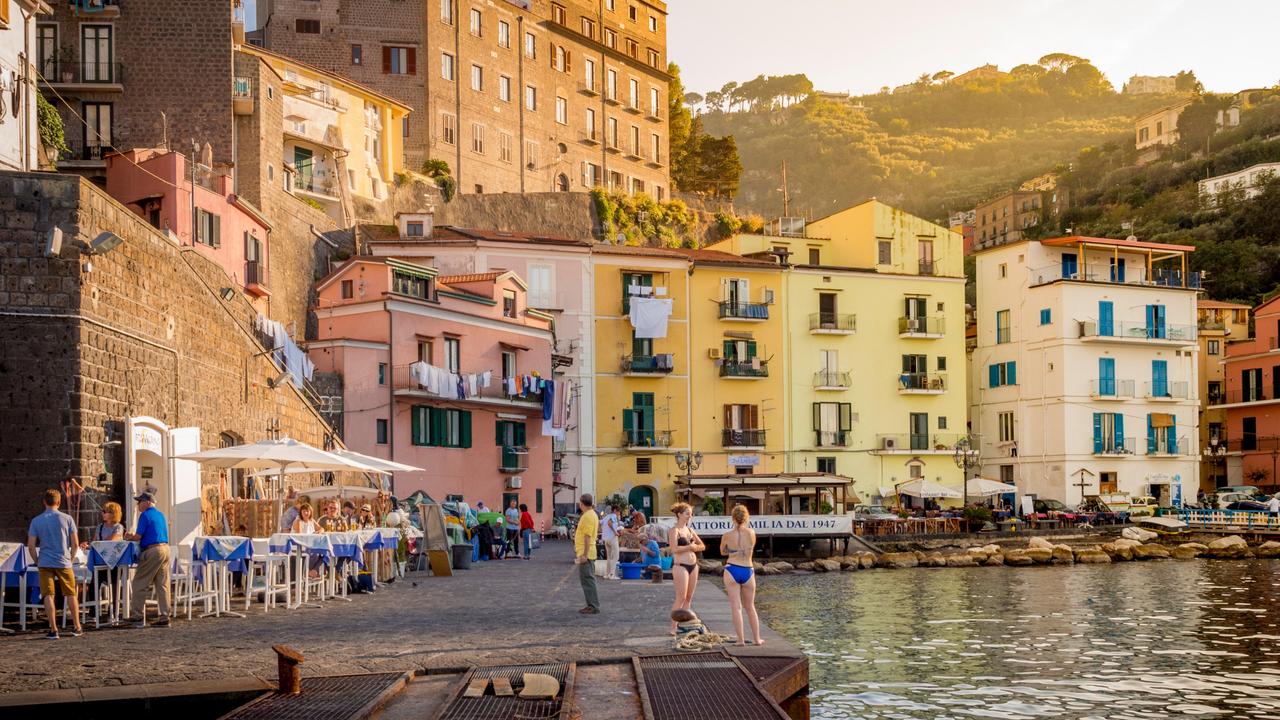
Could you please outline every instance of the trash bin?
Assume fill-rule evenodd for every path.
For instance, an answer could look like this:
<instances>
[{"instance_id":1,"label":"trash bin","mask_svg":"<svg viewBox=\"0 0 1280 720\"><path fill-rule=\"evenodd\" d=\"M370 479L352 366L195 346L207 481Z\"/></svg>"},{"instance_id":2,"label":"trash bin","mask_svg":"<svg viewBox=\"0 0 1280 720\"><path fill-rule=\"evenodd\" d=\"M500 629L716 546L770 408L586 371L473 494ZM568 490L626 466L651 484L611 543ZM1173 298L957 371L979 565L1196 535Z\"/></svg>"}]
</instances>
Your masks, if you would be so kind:
<instances>
[{"instance_id":1,"label":"trash bin","mask_svg":"<svg viewBox=\"0 0 1280 720\"><path fill-rule=\"evenodd\" d=\"M452 558L452 567L455 569L471 569L472 554L475 550L474 546L470 544L455 544L451 546Z\"/></svg>"}]
</instances>

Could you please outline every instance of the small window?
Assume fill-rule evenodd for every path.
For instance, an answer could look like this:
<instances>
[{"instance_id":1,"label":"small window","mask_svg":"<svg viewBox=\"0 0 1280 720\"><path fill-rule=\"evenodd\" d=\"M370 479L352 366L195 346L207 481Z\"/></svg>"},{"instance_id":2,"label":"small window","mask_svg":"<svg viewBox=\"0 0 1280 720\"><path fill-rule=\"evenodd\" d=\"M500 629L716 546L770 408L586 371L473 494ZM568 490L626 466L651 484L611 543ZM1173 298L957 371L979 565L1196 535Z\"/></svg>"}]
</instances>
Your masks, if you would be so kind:
<instances>
[{"instance_id":1,"label":"small window","mask_svg":"<svg viewBox=\"0 0 1280 720\"><path fill-rule=\"evenodd\" d=\"M511 102L511 91L512 79L509 77L504 75L499 77L499 85L498 89L499 99L504 102Z\"/></svg>"},{"instance_id":2,"label":"small window","mask_svg":"<svg viewBox=\"0 0 1280 720\"><path fill-rule=\"evenodd\" d=\"M996 344L1003 344L1011 342L1010 310L999 310L996 314Z\"/></svg>"},{"instance_id":3,"label":"small window","mask_svg":"<svg viewBox=\"0 0 1280 720\"><path fill-rule=\"evenodd\" d=\"M441 118L441 139L443 143L451 145L456 144L457 126L456 116L449 113L442 113Z\"/></svg>"},{"instance_id":4,"label":"small window","mask_svg":"<svg viewBox=\"0 0 1280 720\"><path fill-rule=\"evenodd\" d=\"M817 471L821 473L832 474L836 474L836 457L817 457Z\"/></svg>"},{"instance_id":5,"label":"small window","mask_svg":"<svg viewBox=\"0 0 1280 720\"><path fill-rule=\"evenodd\" d=\"M532 33L526 33L525 38L525 53L528 58L532 59L536 59L536 36Z\"/></svg>"},{"instance_id":6,"label":"small window","mask_svg":"<svg viewBox=\"0 0 1280 720\"><path fill-rule=\"evenodd\" d=\"M808 264L816 266L821 264L820 255L820 249L816 248L808 248Z\"/></svg>"},{"instance_id":7,"label":"small window","mask_svg":"<svg viewBox=\"0 0 1280 720\"><path fill-rule=\"evenodd\" d=\"M483 32L482 19L482 11L478 9L470 9L470 33L478 37L482 36Z\"/></svg>"},{"instance_id":8,"label":"small window","mask_svg":"<svg viewBox=\"0 0 1280 720\"><path fill-rule=\"evenodd\" d=\"M352 299L354 296L353 280L343 280L341 283L341 299Z\"/></svg>"},{"instance_id":9,"label":"small window","mask_svg":"<svg viewBox=\"0 0 1280 720\"><path fill-rule=\"evenodd\" d=\"M938 420L938 429L943 430L948 429L948 424L946 416L939 416L937 420Z\"/></svg>"},{"instance_id":10,"label":"small window","mask_svg":"<svg viewBox=\"0 0 1280 720\"><path fill-rule=\"evenodd\" d=\"M616 34L613 30L605 28L603 34L606 46L612 49L616 49Z\"/></svg>"},{"instance_id":11,"label":"small window","mask_svg":"<svg viewBox=\"0 0 1280 720\"><path fill-rule=\"evenodd\" d=\"M445 368L448 372L455 373L460 372L460 339L456 338L446 338L444 346L445 354Z\"/></svg>"},{"instance_id":12,"label":"small window","mask_svg":"<svg viewBox=\"0 0 1280 720\"><path fill-rule=\"evenodd\" d=\"M657 32L657 17L650 15L648 19L649 32Z\"/></svg>"},{"instance_id":13,"label":"small window","mask_svg":"<svg viewBox=\"0 0 1280 720\"><path fill-rule=\"evenodd\" d=\"M420 221L412 221L406 223L406 235L412 237L422 237L424 233L424 223Z\"/></svg>"},{"instance_id":14,"label":"small window","mask_svg":"<svg viewBox=\"0 0 1280 720\"><path fill-rule=\"evenodd\" d=\"M384 445L388 444L388 419L376 419L376 443L380 445Z\"/></svg>"},{"instance_id":15,"label":"small window","mask_svg":"<svg viewBox=\"0 0 1280 720\"><path fill-rule=\"evenodd\" d=\"M531 111L537 111L537 90L535 86L530 85L525 88L525 104L527 109Z\"/></svg>"},{"instance_id":16,"label":"small window","mask_svg":"<svg viewBox=\"0 0 1280 720\"><path fill-rule=\"evenodd\" d=\"M1000 278L1007 278L1007 264L1001 263L998 267L998 274Z\"/></svg>"},{"instance_id":17,"label":"small window","mask_svg":"<svg viewBox=\"0 0 1280 720\"><path fill-rule=\"evenodd\" d=\"M632 21L636 21L638 16L637 7L632 4L629 8L629 19Z\"/></svg>"},{"instance_id":18,"label":"small window","mask_svg":"<svg viewBox=\"0 0 1280 720\"><path fill-rule=\"evenodd\" d=\"M320 24L319 20L311 19L300 19L295 20L295 29L298 34L320 34Z\"/></svg>"},{"instance_id":19,"label":"small window","mask_svg":"<svg viewBox=\"0 0 1280 720\"><path fill-rule=\"evenodd\" d=\"M478 65L472 65L471 70L471 90L478 92L483 92L483 68Z\"/></svg>"},{"instance_id":20,"label":"small window","mask_svg":"<svg viewBox=\"0 0 1280 720\"><path fill-rule=\"evenodd\" d=\"M451 25L453 24L453 0L440 0L440 18L442 22Z\"/></svg>"},{"instance_id":21,"label":"small window","mask_svg":"<svg viewBox=\"0 0 1280 720\"><path fill-rule=\"evenodd\" d=\"M503 316L507 318L516 318L517 314L517 298L515 290L503 290Z\"/></svg>"},{"instance_id":22,"label":"small window","mask_svg":"<svg viewBox=\"0 0 1280 720\"><path fill-rule=\"evenodd\" d=\"M652 473L652 458L648 457L636 457L636 474L647 475Z\"/></svg>"},{"instance_id":23,"label":"small window","mask_svg":"<svg viewBox=\"0 0 1280 720\"><path fill-rule=\"evenodd\" d=\"M936 359L936 367L938 371L947 371L947 356L938 356Z\"/></svg>"},{"instance_id":24,"label":"small window","mask_svg":"<svg viewBox=\"0 0 1280 720\"><path fill-rule=\"evenodd\" d=\"M560 124L567 124L567 99L562 97L556 97L556 121Z\"/></svg>"},{"instance_id":25,"label":"small window","mask_svg":"<svg viewBox=\"0 0 1280 720\"><path fill-rule=\"evenodd\" d=\"M1051 308L1044 308L1040 310L1039 321L1040 325L1047 325L1051 324Z\"/></svg>"},{"instance_id":26,"label":"small window","mask_svg":"<svg viewBox=\"0 0 1280 720\"><path fill-rule=\"evenodd\" d=\"M1207 345L1207 353L1210 355L1220 355L1220 341L1215 339L1212 340L1208 340Z\"/></svg>"},{"instance_id":27,"label":"small window","mask_svg":"<svg viewBox=\"0 0 1280 720\"><path fill-rule=\"evenodd\" d=\"M417 358L418 362L433 363L433 344L431 340L417 340Z\"/></svg>"},{"instance_id":28,"label":"small window","mask_svg":"<svg viewBox=\"0 0 1280 720\"><path fill-rule=\"evenodd\" d=\"M498 43L501 48L510 48L510 24L504 20L500 20L498 23Z\"/></svg>"},{"instance_id":29,"label":"small window","mask_svg":"<svg viewBox=\"0 0 1280 720\"><path fill-rule=\"evenodd\" d=\"M443 79L451 81L455 80L455 60L454 56L448 53L441 53L441 74Z\"/></svg>"},{"instance_id":30,"label":"small window","mask_svg":"<svg viewBox=\"0 0 1280 720\"><path fill-rule=\"evenodd\" d=\"M351 65L361 65L363 61L362 52L362 46L358 44L353 44L351 47Z\"/></svg>"},{"instance_id":31,"label":"small window","mask_svg":"<svg viewBox=\"0 0 1280 720\"><path fill-rule=\"evenodd\" d=\"M384 387L387 383L386 377L387 365L386 363L378 363L377 373L378 371L378 384Z\"/></svg>"},{"instance_id":32,"label":"small window","mask_svg":"<svg viewBox=\"0 0 1280 720\"><path fill-rule=\"evenodd\" d=\"M878 263L882 265L888 265L892 263L892 250L891 241L878 241Z\"/></svg>"}]
</instances>

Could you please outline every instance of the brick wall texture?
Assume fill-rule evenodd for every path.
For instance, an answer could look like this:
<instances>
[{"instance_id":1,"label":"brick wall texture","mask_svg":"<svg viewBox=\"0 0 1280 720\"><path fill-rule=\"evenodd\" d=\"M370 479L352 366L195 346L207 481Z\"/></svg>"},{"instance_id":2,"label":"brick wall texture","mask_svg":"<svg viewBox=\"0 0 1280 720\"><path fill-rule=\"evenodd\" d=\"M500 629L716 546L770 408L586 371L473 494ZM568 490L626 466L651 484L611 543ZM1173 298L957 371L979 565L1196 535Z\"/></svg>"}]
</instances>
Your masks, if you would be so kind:
<instances>
[{"instance_id":1,"label":"brick wall texture","mask_svg":"<svg viewBox=\"0 0 1280 720\"><path fill-rule=\"evenodd\" d=\"M0 497L0 539L21 540L31 517L40 511L39 493L71 474L90 487L123 499L122 451L102 444L118 438L126 416L152 416L173 427L200 427L203 448L217 447L219 433L230 433L250 442L268 438L268 426L277 423L282 434L313 444L322 444L329 429L292 386L271 390L265 382L279 371L262 351L252 332L254 312L242 295L224 302L218 290L233 284L224 271L194 250L179 247L88 182L71 175L1 173L0 178L0 427ZM107 229L124 239L114 251L90 257L82 252L85 244ZM45 232L55 224L63 230L63 248L55 258L44 255ZM98 477L110 469L118 474L101 483ZM205 484L217 480L206 470Z\"/></svg>"}]
</instances>

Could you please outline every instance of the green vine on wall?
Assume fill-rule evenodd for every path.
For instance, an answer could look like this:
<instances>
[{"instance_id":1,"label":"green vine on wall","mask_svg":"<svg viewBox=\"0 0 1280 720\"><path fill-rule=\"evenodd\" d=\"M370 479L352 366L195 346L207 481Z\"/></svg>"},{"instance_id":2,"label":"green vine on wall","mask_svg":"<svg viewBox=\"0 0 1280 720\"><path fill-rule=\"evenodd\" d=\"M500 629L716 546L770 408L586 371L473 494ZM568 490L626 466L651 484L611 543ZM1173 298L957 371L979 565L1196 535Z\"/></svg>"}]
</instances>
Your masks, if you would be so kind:
<instances>
[{"instance_id":1,"label":"green vine on wall","mask_svg":"<svg viewBox=\"0 0 1280 720\"><path fill-rule=\"evenodd\" d=\"M600 226L601 239L615 243L620 232L624 237L624 243L628 245L659 245L665 247L699 247L697 214L680 200L660 202L648 195L641 193L633 194L611 193L602 188L594 188L590 193Z\"/></svg>"},{"instance_id":2,"label":"green vine on wall","mask_svg":"<svg viewBox=\"0 0 1280 720\"><path fill-rule=\"evenodd\" d=\"M37 93L37 116L40 141L45 149L52 149L57 151L56 157L60 157L69 150L65 140L64 124L61 117L54 106L46 100L42 94Z\"/></svg>"}]
</instances>

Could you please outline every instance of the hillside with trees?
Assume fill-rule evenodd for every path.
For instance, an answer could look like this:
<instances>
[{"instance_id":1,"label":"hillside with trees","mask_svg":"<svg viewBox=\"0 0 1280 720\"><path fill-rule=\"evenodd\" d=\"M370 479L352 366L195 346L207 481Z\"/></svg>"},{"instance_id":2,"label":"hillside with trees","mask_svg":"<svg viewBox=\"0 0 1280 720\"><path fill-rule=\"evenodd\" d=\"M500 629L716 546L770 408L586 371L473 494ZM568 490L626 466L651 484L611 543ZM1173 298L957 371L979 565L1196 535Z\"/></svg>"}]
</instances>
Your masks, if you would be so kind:
<instances>
[{"instance_id":1,"label":"hillside with trees","mask_svg":"<svg viewBox=\"0 0 1280 720\"><path fill-rule=\"evenodd\" d=\"M1089 60L1056 52L1008 71L954 75L949 70L926 74L909 85L871 95L851 96L818 92L804 75L762 76L707 92L684 95L705 133L735 139L743 170L735 200L738 210L774 215L782 212L781 165L786 162L792 214L818 216L872 196L934 219L1009 187L1010 179L1031 176L1072 160L1082 147L1119 143L1131 134L1133 117L1175 100L1167 95L1122 95ZM1189 91L1196 86L1194 75L1185 73L1181 82Z\"/></svg>"}]
</instances>

